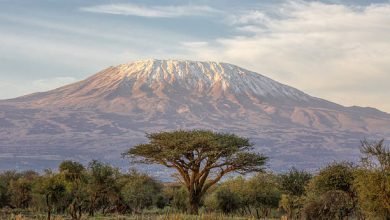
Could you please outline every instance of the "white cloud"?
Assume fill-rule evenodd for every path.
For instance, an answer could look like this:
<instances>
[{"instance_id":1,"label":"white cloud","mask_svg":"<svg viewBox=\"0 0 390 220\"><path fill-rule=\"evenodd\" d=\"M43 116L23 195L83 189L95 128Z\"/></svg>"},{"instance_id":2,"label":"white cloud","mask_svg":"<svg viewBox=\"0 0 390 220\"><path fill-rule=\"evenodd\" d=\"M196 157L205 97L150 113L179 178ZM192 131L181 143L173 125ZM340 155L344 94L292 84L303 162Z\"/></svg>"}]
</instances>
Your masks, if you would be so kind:
<instances>
[{"instance_id":1,"label":"white cloud","mask_svg":"<svg viewBox=\"0 0 390 220\"><path fill-rule=\"evenodd\" d=\"M192 47L188 47L190 56L203 59L225 60L265 74L272 78L296 87L316 96L329 99L336 102L347 105L370 105L390 112L390 104L389 100L390 88L385 82L390 82L390 4L380 4L357 8L343 5L321 3L317 2L290 1L281 7L270 16L264 12L253 10L229 17L227 21L232 27L245 32L240 36L217 39L214 43Z\"/></svg>"},{"instance_id":2,"label":"white cloud","mask_svg":"<svg viewBox=\"0 0 390 220\"><path fill-rule=\"evenodd\" d=\"M181 46L182 45L189 48L195 48L204 47L209 45L208 42L202 41L190 41L186 42L181 42Z\"/></svg>"},{"instance_id":3,"label":"white cloud","mask_svg":"<svg viewBox=\"0 0 390 220\"><path fill-rule=\"evenodd\" d=\"M111 14L124 15L128 15L144 17L170 17L193 16L201 16L208 15L214 13L218 13L219 11L213 8L208 6L198 5L189 5L167 6L145 6L128 3L126 4L108 4L85 7L80 8L82 11Z\"/></svg>"},{"instance_id":4,"label":"white cloud","mask_svg":"<svg viewBox=\"0 0 390 220\"><path fill-rule=\"evenodd\" d=\"M238 15L234 15L228 18L228 20L231 24L236 25L249 25L254 24L259 25L270 22L271 20L266 14L260 11L254 10L253 11L249 11L245 12L242 14Z\"/></svg>"}]
</instances>

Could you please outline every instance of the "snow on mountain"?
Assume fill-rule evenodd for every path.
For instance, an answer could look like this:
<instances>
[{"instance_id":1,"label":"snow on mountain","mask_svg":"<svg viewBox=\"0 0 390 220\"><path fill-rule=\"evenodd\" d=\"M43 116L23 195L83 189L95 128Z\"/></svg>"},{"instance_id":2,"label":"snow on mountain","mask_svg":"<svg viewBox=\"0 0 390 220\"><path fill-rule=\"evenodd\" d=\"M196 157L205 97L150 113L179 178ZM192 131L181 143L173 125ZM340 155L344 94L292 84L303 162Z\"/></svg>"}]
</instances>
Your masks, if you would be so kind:
<instances>
[{"instance_id":1,"label":"snow on mountain","mask_svg":"<svg viewBox=\"0 0 390 220\"><path fill-rule=\"evenodd\" d=\"M233 92L237 94L244 94L248 93L253 95L279 97L287 97L296 100L302 100L307 101L308 96L298 90L279 83L261 75L241 68L237 66L225 63L211 62L177 61L178 60L149 60L145 61L140 61L128 64L118 66L119 77L124 78L128 81L132 81L140 79L145 79L149 87L155 83L162 83L173 84L176 82L189 89L197 90L199 92L206 90L212 90L216 87L220 90Z\"/></svg>"},{"instance_id":2,"label":"snow on mountain","mask_svg":"<svg viewBox=\"0 0 390 220\"><path fill-rule=\"evenodd\" d=\"M74 158L80 160L96 158L117 162L121 152L132 144L143 140L144 132L181 128L185 129L204 128L233 132L252 138L257 145L257 150L267 153L273 158L271 166L276 169L288 168L291 164L300 167L315 167L337 158L348 159L357 155L359 140L365 137L384 138L390 136L390 115L372 108L346 107L308 95L290 86L284 85L257 73L226 63L150 59L128 63L106 69L82 81L50 91L28 95L14 99L0 101L0 157L6 158L7 166L25 167L43 163L53 164L65 158Z\"/></svg>"},{"instance_id":3,"label":"snow on mountain","mask_svg":"<svg viewBox=\"0 0 390 220\"><path fill-rule=\"evenodd\" d=\"M168 86L172 86L174 90L182 89L199 93L203 95L209 95L216 99L226 93L230 93L238 95L255 96L274 98L284 98L293 101L306 102L314 98L296 89L279 83L262 75L241 68L237 66L225 63L211 62L179 61L175 60L151 60L138 61L109 68L81 82L46 93L38 94L26 97L38 98L45 97L44 95L51 95L54 93L64 93L68 95L62 98L68 99L80 97L116 97L135 94L137 88L146 86L156 91L161 90Z\"/></svg>"}]
</instances>

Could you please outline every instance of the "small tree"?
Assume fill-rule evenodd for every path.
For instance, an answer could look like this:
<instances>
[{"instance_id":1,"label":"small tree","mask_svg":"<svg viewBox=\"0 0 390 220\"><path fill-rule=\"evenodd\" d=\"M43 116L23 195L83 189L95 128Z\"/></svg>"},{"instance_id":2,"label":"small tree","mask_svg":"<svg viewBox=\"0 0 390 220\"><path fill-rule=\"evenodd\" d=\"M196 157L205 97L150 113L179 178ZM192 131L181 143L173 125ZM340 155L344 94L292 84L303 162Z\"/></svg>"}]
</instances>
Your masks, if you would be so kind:
<instances>
[{"instance_id":1,"label":"small tree","mask_svg":"<svg viewBox=\"0 0 390 220\"><path fill-rule=\"evenodd\" d=\"M300 205L299 197L294 196L289 194L282 194L281 199L279 202L279 208L280 208L285 212L287 219L288 220L294 219L293 218L295 214L295 211Z\"/></svg>"},{"instance_id":2,"label":"small tree","mask_svg":"<svg viewBox=\"0 0 390 220\"><path fill-rule=\"evenodd\" d=\"M262 171L267 158L260 154L249 152L253 147L249 140L232 134L221 133L205 130L193 130L189 131L180 130L176 131L147 134L150 143L137 145L123 154L139 160L133 160L136 162L160 164L176 170L176 176L181 183L186 187L189 193L189 212L193 214L197 214L201 199L209 188L218 182L225 175L232 172L238 172L243 174L256 171Z\"/></svg>"},{"instance_id":3,"label":"small tree","mask_svg":"<svg viewBox=\"0 0 390 220\"><path fill-rule=\"evenodd\" d=\"M390 150L384 143L384 139L383 139L379 141L375 141L371 142L367 140L363 140L361 143L361 153L363 154L362 158L362 162L364 167L378 170L385 171L390 169Z\"/></svg>"},{"instance_id":4,"label":"small tree","mask_svg":"<svg viewBox=\"0 0 390 220\"><path fill-rule=\"evenodd\" d=\"M384 144L384 140L371 142L366 140L364 140L361 147L362 157L362 163L360 168L356 172L354 185L356 189L360 206L367 215L375 217L380 217L383 219L390 219L390 149Z\"/></svg>"},{"instance_id":5,"label":"small tree","mask_svg":"<svg viewBox=\"0 0 390 220\"><path fill-rule=\"evenodd\" d=\"M339 190L343 191L347 193L352 197L354 196L353 182L354 178L354 168L351 162L337 162L331 164L324 168L320 170L319 174L313 178L310 184L311 189L314 189L317 193L322 194L328 191L335 190Z\"/></svg>"},{"instance_id":6,"label":"small tree","mask_svg":"<svg viewBox=\"0 0 390 220\"><path fill-rule=\"evenodd\" d=\"M155 204L157 198L161 191L162 186L158 182L148 175L139 173L135 171L133 171L127 176L127 180L121 191L122 197L123 195L124 200L130 207L133 212L138 214L142 212L143 209L148 208L154 204Z\"/></svg>"},{"instance_id":7,"label":"small tree","mask_svg":"<svg viewBox=\"0 0 390 220\"><path fill-rule=\"evenodd\" d=\"M254 189L251 189L249 185L247 180L241 176L237 176L239 177L229 179L216 186L215 189L207 198L208 205L214 205L215 209L223 210L226 214L227 212L231 213L236 211L240 211L242 215L252 215L251 207L255 204L254 199L255 194ZM229 206L233 208L230 210L224 210L223 206L227 207ZM226 202L224 196L230 197Z\"/></svg>"},{"instance_id":8,"label":"small tree","mask_svg":"<svg viewBox=\"0 0 390 220\"><path fill-rule=\"evenodd\" d=\"M293 167L289 172L280 175L280 186L284 194L283 195L279 205L281 209L283 209L287 215L287 219L292 219L296 216L301 214L301 210L303 206L303 201L302 197L304 196L306 189L305 189L310 180L311 180L312 176L311 174L305 171L300 171Z\"/></svg>"},{"instance_id":9,"label":"small tree","mask_svg":"<svg viewBox=\"0 0 390 220\"><path fill-rule=\"evenodd\" d=\"M47 220L50 220L51 218L52 211L59 205L63 203L64 197L66 197L66 188L65 183L61 175L50 173L52 172L47 172L45 175L40 178L39 179L35 185L34 191L36 194L41 195L44 197L44 201L46 206L47 216Z\"/></svg>"},{"instance_id":10,"label":"small tree","mask_svg":"<svg viewBox=\"0 0 390 220\"><path fill-rule=\"evenodd\" d=\"M248 197L250 198L252 205L255 209L257 218L262 218L260 217L268 218L273 208L278 208L279 202L281 198L281 194L279 188L278 190L278 185L276 176L272 174L268 173L260 173L248 180L247 185L249 194ZM262 210L260 215L259 210Z\"/></svg>"},{"instance_id":11,"label":"small tree","mask_svg":"<svg viewBox=\"0 0 390 220\"><path fill-rule=\"evenodd\" d=\"M349 216L350 211L354 205L352 200L350 196L346 192L339 190L330 190L320 196L314 200L311 201L306 204L303 211L304 213L304 218L308 220L326 220L333 219L342 220Z\"/></svg>"},{"instance_id":12,"label":"small tree","mask_svg":"<svg viewBox=\"0 0 390 220\"><path fill-rule=\"evenodd\" d=\"M64 177L68 194L69 203L68 210L73 220L80 220L82 215L83 208L85 205L87 197L87 193L86 184L87 182L85 169L83 165L77 162L71 161L63 161L59 166L60 174Z\"/></svg>"},{"instance_id":13,"label":"small tree","mask_svg":"<svg viewBox=\"0 0 390 220\"><path fill-rule=\"evenodd\" d=\"M114 168L107 164L94 160L89 163L88 169L89 173L88 184L87 190L89 195L89 215L94 217L95 212L100 206L103 210L103 214L105 214L106 208L114 202L111 200L116 200L119 196L119 190L116 182L118 178L118 171Z\"/></svg>"},{"instance_id":14,"label":"small tree","mask_svg":"<svg viewBox=\"0 0 390 220\"><path fill-rule=\"evenodd\" d=\"M215 193L216 200L218 209L220 209L222 212L226 214L231 213L237 210L239 207L240 206L239 201L238 195L234 192L232 192L229 188L225 187L220 187Z\"/></svg>"},{"instance_id":15,"label":"small tree","mask_svg":"<svg viewBox=\"0 0 390 220\"><path fill-rule=\"evenodd\" d=\"M0 208L2 208L6 206L10 206L13 207L11 203L12 197L11 191L10 188L11 182L16 181L21 175L15 171L6 171L0 174Z\"/></svg>"},{"instance_id":16,"label":"small tree","mask_svg":"<svg viewBox=\"0 0 390 220\"><path fill-rule=\"evenodd\" d=\"M188 193L188 192L184 186L180 185L180 186L175 185L171 185L169 186L165 186L162 193L164 197L168 200L168 205L176 210L185 211L187 207Z\"/></svg>"},{"instance_id":17,"label":"small tree","mask_svg":"<svg viewBox=\"0 0 390 220\"><path fill-rule=\"evenodd\" d=\"M10 186L10 191L12 195L11 201L14 207L20 208L24 208L24 209L28 208L30 203L32 199L32 180L28 180L27 178L21 177L15 181L11 181Z\"/></svg>"},{"instance_id":18,"label":"small tree","mask_svg":"<svg viewBox=\"0 0 390 220\"><path fill-rule=\"evenodd\" d=\"M355 168L352 163L346 162L336 162L338 163L333 163L320 170L320 171L309 183L307 189L307 195L305 199L305 203L304 212L307 214L311 209L310 207L317 207L321 215L319 216L323 219L342 219L349 216L357 211L357 205L356 192L353 186Z\"/></svg>"},{"instance_id":19,"label":"small tree","mask_svg":"<svg viewBox=\"0 0 390 220\"><path fill-rule=\"evenodd\" d=\"M293 167L294 168L291 168L289 172L280 175L280 181L281 187L284 192L284 193L295 196L302 196L305 192L305 188L306 186L309 182L312 177L313 176L309 173L305 171L300 171Z\"/></svg>"}]
</instances>

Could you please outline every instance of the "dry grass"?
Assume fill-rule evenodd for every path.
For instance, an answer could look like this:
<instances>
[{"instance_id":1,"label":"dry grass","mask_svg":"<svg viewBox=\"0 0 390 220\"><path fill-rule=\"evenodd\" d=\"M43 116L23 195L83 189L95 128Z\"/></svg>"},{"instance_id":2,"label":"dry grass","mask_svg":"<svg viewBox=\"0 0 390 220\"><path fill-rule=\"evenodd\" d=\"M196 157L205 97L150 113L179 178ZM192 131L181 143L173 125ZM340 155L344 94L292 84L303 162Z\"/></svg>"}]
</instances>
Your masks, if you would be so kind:
<instances>
[{"instance_id":1,"label":"dry grass","mask_svg":"<svg viewBox=\"0 0 390 220\"><path fill-rule=\"evenodd\" d=\"M193 215L181 214L176 214L154 215L142 215L128 216L124 215L108 216L100 216L92 217L84 216L81 220L90 220L94 219L99 220L253 220L257 218L251 217L240 217L230 216L214 213L210 214L201 214L197 216ZM30 216L19 214L11 214L5 218L0 219L9 220L46 220L46 215L28 215ZM65 216L53 216L52 219L55 220L70 220L70 218Z\"/></svg>"}]
</instances>

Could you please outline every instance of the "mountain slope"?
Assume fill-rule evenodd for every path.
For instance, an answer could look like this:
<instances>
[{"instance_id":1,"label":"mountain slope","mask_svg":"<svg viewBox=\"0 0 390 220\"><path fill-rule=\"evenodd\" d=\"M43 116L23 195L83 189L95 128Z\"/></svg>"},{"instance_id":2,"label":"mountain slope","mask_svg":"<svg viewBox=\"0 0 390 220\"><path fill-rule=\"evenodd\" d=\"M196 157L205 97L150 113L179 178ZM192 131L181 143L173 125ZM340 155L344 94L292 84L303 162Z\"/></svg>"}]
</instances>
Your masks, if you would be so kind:
<instances>
[{"instance_id":1,"label":"mountain slope","mask_svg":"<svg viewBox=\"0 0 390 220\"><path fill-rule=\"evenodd\" d=\"M0 101L0 154L3 158L20 157L20 168L32 163L30 154L20 156L20 152L26 153L33 148L37 158L43 157L50 163L68 157L81 160L96 157L115 161L126 147L143 140L144 132L166 129L188 128L206 128L234 132L252 138L258 145L258 149L266 152L274 158L272 167L279 169L283 166L290 166L297 159L302 167L317 166L318 158L323 163L338 158L348 159L357 154L358 141L365 137L388 137L390 133L390 115L372 108L346 107L308 95L294 88L280 83L261 75L227 63L166 60L144 60L107 68L85 80L47 92L33 94L9 100Z\"/></svg>"}]
</instances>

